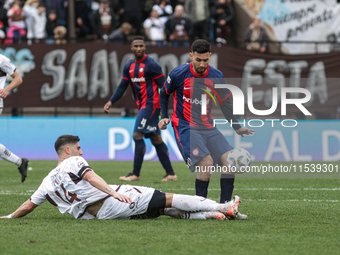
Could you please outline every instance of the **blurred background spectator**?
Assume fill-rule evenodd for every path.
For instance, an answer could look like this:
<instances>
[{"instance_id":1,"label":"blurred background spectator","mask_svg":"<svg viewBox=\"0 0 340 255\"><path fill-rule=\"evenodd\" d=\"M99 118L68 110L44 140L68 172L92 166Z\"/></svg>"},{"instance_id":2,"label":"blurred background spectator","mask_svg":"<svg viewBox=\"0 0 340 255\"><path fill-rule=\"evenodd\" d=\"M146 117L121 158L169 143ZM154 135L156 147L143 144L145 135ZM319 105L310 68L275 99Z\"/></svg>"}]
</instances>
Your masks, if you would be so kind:
<instances>
[{"instance_id":1,"label":"blurred background spectator","mask_svg":"<svg viewBox=\"0 0 340 255\"><path fill-rule=\"evenodd\" d=\"M231 4L231 0L217 0L215 4L215 5L212 6L211 11L211 17L215 20L214 24L215 38L217 43L220 44L226 44L230 37L230 35L232 31L232 21L234 17L234 10Z\"/></svg>"},{"instance_id":2,"label":"blurred background spectator","mask_svg":"<svg viewBox=\"0 0 340 255\"><path fill-rule=\"evenodd\" d=\"M143 24L144 30L145 35L147 39L151 41L151 45L156 46L165 46L166 44L166 36L163 22L159 17L157 10L152 10L149 18L147 18Z\"/></svg>"},{"instance_id":3,"label":"blurred background spectator","mask_svg":"<svg viewBox=\"0 0 340 255\"><path fill-rule=\"evenodd\" d=\"M266 52L267 42L267 35L265 29L261 24L260 18L257 16L255 16L246 33L246 48L247 50L258 51L262 53Z\"/></svg>"},{"instance_id":4,"label":"blurred background spectator","mask_svg":"<svg viewBox=\"0 0 340 255\"><path fill-rule=\"evenodd\" d=\"M175 8L174 14L171 16L169 18L165 25L166 34L172 46L186 46L189 44L189 40L192 40L193 28L193 26L191 20L185 15L183 6L178 4Z\"/></svg>"},{"instance_id":5,"label":"blurred background spectator","mask_svg":"<svg viewBox=\"0 0 340 255\"><path fill-rule=\"evenodd\" d=\"M141 35L141 27L143 23L143 9L145 2L145 0L119 0L119 7L118 7L122 22L127 22L131 24L135 30L135 34L140 35Z\"/></svg>"},{"instance_id":6,"label":"blurred background spectator","mask_svg":"<svg viewBox=\"0 0 340 255\"><path fill-rule=\"evenodd\" d=\"M167 0L157 0L155 5L151 8L154 10L156 10L159 16L159 19L165 24L169 17L169 16L173 14L173 9L171 5L168 3L171 3Z\"/></svg>"},{"instance_id":7,"label":"blurred background spectator","mask_svg":"<svg viewBox=\"0 0 340 255\"><path fill-rule=\"evenodd\" d=\"M91 34L91 27L89 18L91 11L90 4L88 5L85 1L81 1L77 0L76 2L75 0L75 6L76 32L76 36L78 39L81 38L85 38L89 35Z\"/></svg>"},{"instance_id":8,"label":"blurred background spectator","mask_svg":"<svg viewBox=\"0 0 340 255\"><path fill-rule=\"evenodd\" d=\"M18 41L21 42L22 38L26 36L26 29L24 18L25 20L25 16L22 10L20 1L15 1L9 6L11 6L7 13L8 21L9 28L8 28L6 36L8 38L5 40L5 44L9 44L13 43L13 39L12 38L16 37L20 40Z\"/></svg>"},{"instance_id":9,"label":"blurred background spectator","mask_svg":"<svg viewBox=\"0 0 340 255\"><path fill-rule=\"evenodd\" d=\"M206 39L208 38L207 34L210 15L209 8L209 4L208 0L186 0L185 3L185 13L189 18L193 24L193 40L198 39Z\"/></svg>"},{"instance_id":10,"label":"blurred background spectator","mask_svg":"<svg viewBox=\"0 0 340 255\"><path fill-rule=\"evenodd\" d=\"M33 34L32 35L35 43L39 43L43 40L45 39L46 35L45 29L47 21L46 14L46 9L44 5L40 4L37 9L37 11L36 13L32 13L30 20L31 24L30 25L32 29Z\"/></svg>"},{"instance_id":11,"label":"blurred background spectator","mask_svg":"<svg viewBox=\"0 0 340 255\"><path fill-rule=\"evenodd\" d=\"M46 43L50 44L54 43L54 29L58 26L60 25L59 21L58 21L56 13L54 10L50 10L50 11L47 16L46 29L45 27L46 33Z\"/></svg>"},{"instance_id":12,"label":"blurred background spectator","mask_svg":"<svg viewBox=\"0 0 340 255\"><path fill-rule=\"evenodd\" d=\"M104 34L107 35L111 33L116 27L116 16L113 9L110 6L110 4L108 0L101 0L100 3L100 8L96 11L92 12L90 16L90 23L96 38L98 39L102 39Z\"/></svg>"},{"instance_id":13,"label":"blurred background spectator","mask_svg":"<svg viewBox=\"0 0 340 255\"><path fill-rule=\"evenodd\" d=\"M38 10L37 8L39 5L39 0L27 0L24 5L23 7L23 11L25 16L26 27L27 33L27 38L29 42L30 45L31 43L31 41L34 37L34 29L32 21L32 16L37 14Z\"/></svg>"},{"instance_id":14,"label":"blurred background spectator","mask_svg":"<svg viewBox=\"0 0 340 255\"><path fill-rule=\"evenodd\" d=\"M108 39L112 42L122 44L126 44L128 40L127 39L130 34L132 30L132 25L126 22L123 22L121 26L110 34L108 35Z\"/></svg>"},{"instance_id":15,"label":"blurred background spectator","mask_svg":"<svg viewBox=\"0 0 340 255\"><path fill-rule=\"evenodd\" d=\"M61 26L57 26L54 30L55 45L56 44L66 44L66 41L65 37L67 32L67 30L64 26L60 25Z\"/></svg>"}]
</instances>

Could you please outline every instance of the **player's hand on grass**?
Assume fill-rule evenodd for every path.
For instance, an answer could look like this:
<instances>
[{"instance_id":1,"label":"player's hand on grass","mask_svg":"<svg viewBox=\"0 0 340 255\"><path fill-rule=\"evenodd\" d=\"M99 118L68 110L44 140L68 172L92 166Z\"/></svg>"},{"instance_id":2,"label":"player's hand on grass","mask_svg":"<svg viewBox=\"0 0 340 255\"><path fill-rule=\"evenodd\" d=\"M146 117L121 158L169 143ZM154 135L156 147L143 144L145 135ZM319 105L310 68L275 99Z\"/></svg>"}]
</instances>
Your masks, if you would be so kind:
<instances>
[{"instance_id":1,"label":"player's hand on grass","mask_svg":"<svg viewBox=\"0 0 340 255\"><path fill-rule=\"evenodd\" d=\"M104 108L104 112L108 114L111 113L109 111L110 107L111 109L112 103L113 102L109 101L105 104Z\"/></svg>"},{"instance_id":2,"label":"player's hand on grass","mask_svg":"<svg viewBox=\"0 0 340 255\"><path fill-rule=\"evenodd\" d=\"M158 124L159 129L164 130L168 127L166 127L169 123L170 122L168 118L163 118L165 119L161 119Z\"/></svg>"},{"instance_id":3,"label":"player's hand on grass","mask_svg":"<svg viewBox=\"0 0 340 255\"><path fill-rule=\"evenodd\" d=\"M244 127L242 127L236 130L236 132L237 134L243 137L245 135L250 135L254 134L255 131Z\"/></svg>"},{"instance_id":4,"label":"player's hand on grass","mask_svg":"<svg viewBox=\"0 0 340 255\"><path fill-rule=\"evenodd\" d=\"M117 192L113 192L115 193L112 195L115 199L117 199L122 202L129 203L129 204L132 203L132 199L131 198L121 194Z\"/></svg>"}]
</instances>

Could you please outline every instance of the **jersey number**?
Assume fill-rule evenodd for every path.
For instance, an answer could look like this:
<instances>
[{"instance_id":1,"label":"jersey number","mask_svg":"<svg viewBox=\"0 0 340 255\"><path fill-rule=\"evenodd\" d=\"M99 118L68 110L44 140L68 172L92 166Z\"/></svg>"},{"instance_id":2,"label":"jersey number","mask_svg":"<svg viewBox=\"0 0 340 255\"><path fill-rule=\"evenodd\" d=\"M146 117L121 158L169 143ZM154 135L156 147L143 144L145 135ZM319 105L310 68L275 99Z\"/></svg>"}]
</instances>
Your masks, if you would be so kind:
<instances>
[{"instance_id":1,"label":"jersey number","mask_svg":"<svg viewBox=\"0 0 340 255\"><path fill-rule=\"evenodd\" d=\"M147 119L145 118L143 118L140 123L141 126L138 126L138 129L144 129L145 125L146 125Z\"/></svg>"},{"instance_id":2,"label":"jersey number","mask_svg":"<svg viewBox=\"0 0 340 255\"><path fill-rule=\"evenodd\" d=\"M77 196L75 193L71 193L66 191L66 189L65 189L63 184L61 184L61 188L63 189L64 193L65 199L64 199L58 191L55 191L56 195L59 197L66 203L72 204L74 200L79 201L81 201ZM70 198L67 197L70 196ZM66 198L67 201L65 201Z\"/></svg>"}]
</instances>

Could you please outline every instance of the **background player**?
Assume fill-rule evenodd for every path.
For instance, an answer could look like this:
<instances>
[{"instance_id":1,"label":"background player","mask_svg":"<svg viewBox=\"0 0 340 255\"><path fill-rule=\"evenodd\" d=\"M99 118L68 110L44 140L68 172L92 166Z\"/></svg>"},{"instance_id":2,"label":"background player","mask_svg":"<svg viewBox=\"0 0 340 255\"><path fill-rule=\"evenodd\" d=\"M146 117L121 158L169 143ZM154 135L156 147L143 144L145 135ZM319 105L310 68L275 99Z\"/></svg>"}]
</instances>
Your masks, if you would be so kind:
<instances>
[{"instance_id":1,"label":"background player","mask_svg":"<svg viewBox=\"0 0 340 255\"><path fill-rule=\"evenodd\" d=\"M177 177L174 172L170 162L168 149L161 137L158 125L160 110L158 88L162 87L164 83L164 75L159 64L153 59L145 54L145 43L143 37L138 36L133 38L131 48L135 57L126 63L124 67L122 80L113 95L104 107L104 111L108 114L110 108L116 101L122 97L129 84L131 84L132 91L139 110L136 119L133 136L135 144L135 151L133 171L125 176L122 176L118 179L126 181L140 181L140 172L146 148L143 137L150 138L152 143L155 147L159 159L166 172L166 174L162 181L177 180Z\"/></svg>"},{"instance_id":2,"label":"background player","mask_svg":"<svg viewBox=\"0 0 340 255\"><path fill-rule=\"evenodd\" d=\"M221 164L228 169L226 161L228 153L232 148L224 136L217 128L213 126L213 121L211 114L213 99L210 92L215 91L214 86L215 82L226 83L223 74L218 70L209 65L211 54L210 44L206 40L198 39L192 45L190 56L192 62L175 68L170 73L163 88L160 93L160 101L162 118L159 124L160 129L165 129L169 123L168 110L169 98L170 94L174 93L174 112L171 118L172 124L174 129L178 147L181 152L185 162L192 172L195 170L195 166L199 166L200 170L197 176L195 184L196 191L196 195L200 196L207 197L208 189L211 173L205 170L217 164ZM235 174L227 172L222 174L220 182L221 188L220 202L223 203L230 200L233 192ZM229 122L238 123L237 119L232 113L232 106L228 98L231 94L230 91L225 89L215 93L220 100L220 106L225 117ZM249 135L255 131L240 126L239 124L234 124L233 127L238 135ZM202 92L207 96L207 112L205 116L201 114L201 103L195 103L201 100Z\"/></svg>"},{"instance_id":3,"label":"background player","mask_svg":"<svg viewBox=\"0 0 340 255\"><path fill-rule=\"evenodd\" d=\"M0 54L0 116L2 113L4 105L3 100L7 97L9 92L13 90L22 84L22 79L16 70L16 68L11 62L8 58ZM21 181L24 182L27 175L27 171L28 161L26 158L20 158L7 149L4 145L0 144L0 157L4 159L17 165L22 178L21 177ZM13 79L8 86L4 87L6 82L6 75L9 74Z\"/></svg>"},{"instance_id":4,"label":"background player","mask_svg":"<svg viewBox=\"0 0 340 255\"><path fill-rule=\"evenodd\" d=\"M236 214L241 201L237 195L231 202L222 204L201 197L177 194L164 193L152 188L138 186L124 185L109 185L91 169L85 159L81 157L82 151L80 148L78 136L64 135L59 137L55 143L55 148L58 155L58 166L47 175L42 182L37 191L13 213L0 218L17 218L22 217L33 211L37 206L47 201L58 207L59 211L64 214L70 214L77 219L89 219L97 217L99 219L110 219L121 218L125 219L136 218L153 218L158 217L161 213L178 218L195 219L225 219L225 215L232 216Z\"/></svg>"}]
</instances>

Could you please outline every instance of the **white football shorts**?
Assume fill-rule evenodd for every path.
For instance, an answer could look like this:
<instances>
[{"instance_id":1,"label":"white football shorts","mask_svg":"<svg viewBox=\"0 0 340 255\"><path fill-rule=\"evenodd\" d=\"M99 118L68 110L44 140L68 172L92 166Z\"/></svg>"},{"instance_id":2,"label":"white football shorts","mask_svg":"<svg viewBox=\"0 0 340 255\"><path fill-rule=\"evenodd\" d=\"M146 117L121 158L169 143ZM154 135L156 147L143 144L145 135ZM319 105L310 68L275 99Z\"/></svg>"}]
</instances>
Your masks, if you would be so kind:
<instances>
[{"instance_id":1,"label":"white football shorts","mask_svg":"<svg viewBox=\"0 0 340 255\"><path fill-rule=\"evenodd\" d=\"M122 185L117 187L116 185L109 185L113 188L119 193L129 197L132 199L132 203L130 204L124 202L120 202L119 200L112 197L107 198L98 212L96 216L99 219L128 219L132 216L142 214L146 212L148 208L149 203L156 189L147 187L140 186Z\"/></svg>"}]
</instances>

